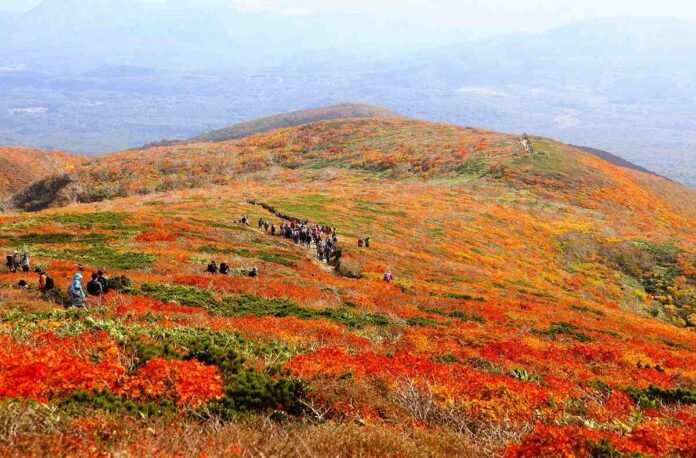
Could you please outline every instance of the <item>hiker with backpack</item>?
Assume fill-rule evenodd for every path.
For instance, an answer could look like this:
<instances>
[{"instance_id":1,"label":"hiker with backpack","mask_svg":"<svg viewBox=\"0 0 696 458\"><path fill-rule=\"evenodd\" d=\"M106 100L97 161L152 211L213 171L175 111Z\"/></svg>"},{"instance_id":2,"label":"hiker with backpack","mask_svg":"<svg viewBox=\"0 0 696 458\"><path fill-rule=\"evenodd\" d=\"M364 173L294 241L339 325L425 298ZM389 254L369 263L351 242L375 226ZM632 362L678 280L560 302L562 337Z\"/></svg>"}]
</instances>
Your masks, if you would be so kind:
<instances>
[{"instance_id":1,"label":"hiker with backpack","mask_svg":"<svg viewBox=\"0 0 696 458\"><path fill-rule=\"evenodd\" d=\"M100 270L97 271L97 281L101 284L102 288L103 294L107 293L109 289L109 283L108 279L105 275L104 271L100 269Z\"/></svg>"},{"instance_id":2,"label":"hiker with backpack","mask_svg":"<svg viewBox=\"0 0 696 458\"><path fill-rule=\"evenodd\" d=\"M35 272L39 274L39 289L43 294L47 294L55 289L55 284L53 279L41 268L37 268Z\"/></svg>"},{"instance_id":3,"label":"hiker with backpack","mask_svg":"<svg viewBox=\"0 0 696 458\"><path fill-rule=\"evenodd\" d=\"M16 272L17 268L14 261L15 257L13 254L8 254L6 257L6 265L8 269L8 271L12 272Z\"/></svg>"},{"instance_id":4,"label":"hiker with backpack","mask_svg":"<svg viewBox=\"0 0 696 458\"><path fill-rule=\"evenodd\" d=\"M21 260L21 264L22 272L27 273L30 271L30 257L29 252L25 250L22 255Z\"/></svg>"},{"instance_id":5,"label":"hiker with backpack","mask_svg":"<svg viewBox=\"0 0 696 458\"><path fill-rule=\"evenodd\" d=\"M90 296L102 296L105 292L101 283L99 282L97 273L93 273L91 277L91 281L87 282L87 291Z\"/></svg>"},{"instance_id":6,"label":"hiker with backpack","mask_svg":"<svg viewBox=\"0 0 696 458\"><path fill-rule=\"evenodd\" d=\"M86 307L86 296L81 285L81 281L83 277L81 273L76 273L73 278L67 289L67 293L70 304L71 307L82 308Z\"/></svg>"}]
</instances>

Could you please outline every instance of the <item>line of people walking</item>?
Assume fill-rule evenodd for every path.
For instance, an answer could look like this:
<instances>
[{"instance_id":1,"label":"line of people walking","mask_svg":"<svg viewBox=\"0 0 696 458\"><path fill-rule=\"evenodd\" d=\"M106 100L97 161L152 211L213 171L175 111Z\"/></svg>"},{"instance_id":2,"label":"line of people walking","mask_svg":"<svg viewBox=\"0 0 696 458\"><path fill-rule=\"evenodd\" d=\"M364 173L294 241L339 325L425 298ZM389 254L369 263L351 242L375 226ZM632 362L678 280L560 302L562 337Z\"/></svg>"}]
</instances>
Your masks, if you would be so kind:
<instances>
[{"instance_id":1,"label":"line of people walking","mask_svg":"<svg viewBox=\"0 0 696 458\"><path fill-rule=\"evenodd\" d=\"M320 260L328 263L340 260L342 252L338 244L339 241L336 227L316 224L311 225L306 221L301 222L293 221L282 221L276 228L276 225L260 218L258 222L258 228L266 233L270 233L271 236L279 235L293 241L297 244L304 247L311 248L314 244L316 251L316 257Z\"/></svg>"}]
</instances>

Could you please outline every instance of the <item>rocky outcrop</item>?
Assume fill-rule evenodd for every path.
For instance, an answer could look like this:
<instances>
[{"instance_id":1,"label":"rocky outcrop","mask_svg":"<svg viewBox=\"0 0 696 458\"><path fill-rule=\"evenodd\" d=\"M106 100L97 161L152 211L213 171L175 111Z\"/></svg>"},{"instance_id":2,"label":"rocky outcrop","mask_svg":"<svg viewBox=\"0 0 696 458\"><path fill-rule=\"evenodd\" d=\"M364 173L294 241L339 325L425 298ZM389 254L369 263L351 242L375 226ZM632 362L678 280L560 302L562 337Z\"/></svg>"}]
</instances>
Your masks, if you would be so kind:
<instances>
[{"instance_id":1,"label":"rocky outcrop","mask_svg":"<svg viewBox=\"0 0 696 458\"><path fill-rule=\"evenodd\" d=\"M75 177L67 174L47 178L34 183L26 190L16 195L13 199L13 203L16 208L27 211L38 211L49 208L64 207L78 203L84 192L81 182Z\"/></svg>"}]
</instances>

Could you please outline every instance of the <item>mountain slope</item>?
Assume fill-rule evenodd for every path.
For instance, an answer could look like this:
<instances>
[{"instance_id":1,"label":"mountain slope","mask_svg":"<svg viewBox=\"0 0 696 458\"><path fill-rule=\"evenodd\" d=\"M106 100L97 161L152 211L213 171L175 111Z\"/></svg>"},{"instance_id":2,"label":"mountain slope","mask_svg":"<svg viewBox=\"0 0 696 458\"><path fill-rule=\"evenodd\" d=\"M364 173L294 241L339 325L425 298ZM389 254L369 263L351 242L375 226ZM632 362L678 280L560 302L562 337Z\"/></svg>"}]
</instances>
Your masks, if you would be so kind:
<instances>
[{"instance_id":1,"label":"mountain slope","mask_svg":"<svg viewBox=\"0 0 696 458\"><path fill-rule=\"evenodd\" d=\"M225 128L205 133L188 140L189 143L216 142L233 140L278 129L298 126L320 121L356 118L400 118L401 116L384 108L362 104L341 104L330 107L295 111L241 123Z\"/></svg>"},{"instance_id":2,"label":"mountain slope","mask_svg":"<svg viewBox=\"0 0 696 458\"><path fill-rule=\"evenodd\" d=\"M594 148L584 146L580 146L572 145L576 148L596 156L613 164L618 166L627 168L639 171L645 173L656 175L648 169L644 168L624 159L623 158L612 153Z\"/></svg>"},{"instance_id":3,"label":"mountain slope","mask_svg":"<svg viewBox=\"0 0 696 458\"><path fill-rule=\"evenodd\" d=\"M230 141L161 147L100 157L75 169L71 179L79 182L88 203L60 209L0 216L0 250L27 247L63 291L80 263L86 274L101 267L112 277L128 276L122 292L91 299L88 310L63 310L33 290L11 288L26 275L0 271L3 300L0 317L7 332L0 336L0 407L14 431L12 443L0 442L2 456L19 446L24 454L50 455L99 450L116 455L161 454L242 454L271 456L300 454L324 456L581 456L588 453L689 457L696 418L696 269L696 193L664 178L619 166L550 139L531 137L528 152L518 136L404 119L355 119L318 122ZM280 226L280 216L336 228L341 261L317 261L314 250L256 226L260 218ZM40 431L15 414L20 398L48 403L52 415ZM210 260L230 264L230 276L205 274ZM369 249L358 244L364 237L372 238ZM393 272L393 282L382 280L386 270Z\"/></svg>"},{"instance_id":4,"label":"mountain slope","mask_svg":"<svg viewBox=\"0 0 696 458\"><path fill-rule=\"evenodd\" d=\"M31 184L52 175L61 174L71 171L85 160L81 157L72 155L63 152L18 148L0 148L0 199L4 200L16 193L23 190Z\"/></svg>"},{"instance_id":5,"label":"mountain slope","mask_svg":"<svg viewBox=\"0 0 696 458\"><path fill-rule=\"evenodd\" d=\"M637 197L614 191L625 185L644 195L645 204L653 207L662 201L651 199L635 180L644 173L613 165L577 149L551 140L535 137L531 140L537 154L526 154L518 136L450 125L399 119L351 119L319 122L247 137L234 141L215 143L194 143L130 151L103 156L76 169L73 174L86 188L80 200L90 201L140 194L234 182L244 176L267 181L277 172L296 170L299 175L313 176L330 173L362 180L385 178L400 180L436 179L523 187L535 194L549 193L558 199L604 206L623 203L631 207L640 204L628 200ZM659 184L665 188L683 189L678 185L662 179ZM599 194L608 194L609 200L596 199Z\"/></svg>"}]
</instances>

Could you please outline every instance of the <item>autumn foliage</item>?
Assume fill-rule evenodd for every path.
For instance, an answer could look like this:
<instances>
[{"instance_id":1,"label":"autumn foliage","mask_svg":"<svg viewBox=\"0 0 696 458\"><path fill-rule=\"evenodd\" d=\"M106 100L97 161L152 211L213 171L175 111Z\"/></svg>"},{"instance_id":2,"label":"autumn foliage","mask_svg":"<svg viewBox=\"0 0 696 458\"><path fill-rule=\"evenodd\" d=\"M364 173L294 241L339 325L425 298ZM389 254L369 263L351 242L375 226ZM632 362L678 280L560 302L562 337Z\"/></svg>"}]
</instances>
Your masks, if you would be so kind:
<instances>
[{"instance_id":1,"label":"autumn foliage","mask_svg":"<svg viewBox=\"0 0 696 458\"><path fill-rule=\"evenodd\" d=\"M662 179L612 165L553 141L531 137L535 153L524 153L517 136L399 119L326 121L223 143L170 146L107 156L76 168L89 203L70 208L0 216L0 237L4 251L29 248L34 264L46 268L62 292L80 263L85 275L102 268L110 278L128 277L120 291L89 299L87 310L64 310L58 300L48 301L35 289L35 275L1 271L0 374L0 420L11 417L17 434L0 442L0 453L22 445L41 454L95 455L112 453L139 456L176 450L285 455L298 443L318 455L399 456L693 456L696 403L696 246L694 193ZM292 241L256 229L258 218L280 223L270 210L336 228L345 258L361 268L362 279L345 278ZM230 276L206 274L209 261L229 263ZM56 410L59 419L42 417L28 399ZM370 236L371 248L359 247L357 240ZM15 288L22 278L30 282L30 290ZM393 283L382 280L387 269L394 273ZM155 431L140 441L139 430ZM245 214L253 226L237 222Z\"/></svg>"}]
</instances>

